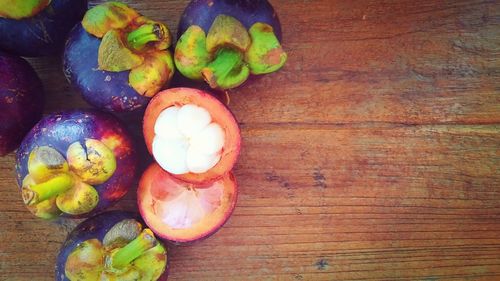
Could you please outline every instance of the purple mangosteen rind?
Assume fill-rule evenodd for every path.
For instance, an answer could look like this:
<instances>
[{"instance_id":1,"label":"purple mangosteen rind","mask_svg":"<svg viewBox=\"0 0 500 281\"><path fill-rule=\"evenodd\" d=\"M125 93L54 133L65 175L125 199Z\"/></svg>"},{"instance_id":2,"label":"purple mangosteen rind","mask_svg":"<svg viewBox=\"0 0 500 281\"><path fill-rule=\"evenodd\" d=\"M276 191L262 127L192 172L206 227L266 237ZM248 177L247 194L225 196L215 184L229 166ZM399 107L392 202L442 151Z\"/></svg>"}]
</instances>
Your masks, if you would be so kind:
<instances>
[{"instance_id":1,"label":"purple mangosteen rind","mask_svg":"<svg viewBox=\"0 0 500 281\"><path fill-rule=\"evenodd\" d=\"M58 54L64 46L64 42L68 33L75 24L81 20L87 8L87 0L53 0L47 3L40 1L40 5L34 6L27 14L23 14L19 17L15 18L5 14L11 7L5 7L5 11L0 11L0 48L10 53L22 56L33 57L53 55ZM22 4L33 2L31 1L17 1Z\"/></svg>"},{"instance_id":2,"label":"purple mangosteen rind","mask_svg":"<svg viewBox=\"0 0 500 281\"><path fill-rule=\"evenodd\" d=\"M69 82L76 87L88 103L102 110L119 113L137 111L145 107L152 96L168 85L174 73L174 64L172 56L168 49L171 44L171 33L163 23L151 20L141 15L127 5L117 2L108 2L99 5L87 11L81 23L72 30L67 40L64 55L64 72Z\"/></svg>"},{"instance_id":3,"label":"purple mangosteen rind","mask_svg":"<svg viewBox=\"0 0 500 281\"><path fill-rule=\"evenodd\" d=\"M24 136L36 123L41 118L44 104L44 95L42 83L37 74L28 62L22 58L12 55L0 51L0 121L0 154L1 157L17 148L21 142Z\"/></svg>"},{"instance_id":4,"label":"purple mangosteen rind","mask_svg":"<svg viewBox=\"0 0 500 281\"><path fill-rule=\"evenodd\" d=\"M113 228L114 225L124 220L134 220L140 223L144 229L146 226L138 213L119 211L108 211L86 220L77 226L67 237L61 248L57 257L55 269L56 279L58 281L70 281L66 276L65 272L66 268L66 263L71 253L74 252L78 245L79 245L85 241L92 239L96 239L102 242L109 230ZM169 271L169 257L168 250L165 244L163 244L166 251L166 265L164 271L158 281L166 281Z\"/></svg>"},{"instance_id":5,"label":"purple mangosteen rind","mask_svg":"<svg viewBox=\"0 0 500 281\"><path fill-rule=\"evenodd\" d=\"M83 206L85 211L65 212L60 213L60 216L74 218L88 217L98 213L109 207L125 195L132 184L136 173L136 156L133 142L124 126L112 115L94 110L71 110L58 113L55 113L45 117L27 134L17 152L16 167L17 182L22 192L25 203L29 204L29 197L27 201L23 181L32 176L28 169L31 153L37 149L46 148L54 150L66 160L73 155L82 156L71 152L84 149L83 158L88 157L102 151L111 151L114 165L112 172L106 176L105 181L92 182L84 178L86 174L76 170L70 172L82 176L82 183L77 186L85 190L92 190L91 195L98 196L87 200L93 200L94 206ZM57 179L68 179L63 177L50 175L48 180ZM70 179L68 185L70 189L77 185ZM54 218L51 216L39 216L43 218ZM69 197L65 198L71 200L71 193L67 193ZM88 146L97 142L97 146ZM47 179L41 182L48 182Z\"/></svg>"},{"instance_id":6,"label":"purple mangosteen rind","mask_svg":"<svg viewBox=\"0 0 500 281\"><path fill-rule=\"evenodd\" d=\"M282 68L288 58L281 45L281 27L278 17L270 3L266 0L251 1L243 0L234 1L218 0L202 0L200 1L192 1L185 10L179 25L178 41L175 50L174 59L177 69L186 77L193 80L205 80L212 89L228 90L240 86L252 75L260 75L274 72Z\"/></svg>"}]
</instances>

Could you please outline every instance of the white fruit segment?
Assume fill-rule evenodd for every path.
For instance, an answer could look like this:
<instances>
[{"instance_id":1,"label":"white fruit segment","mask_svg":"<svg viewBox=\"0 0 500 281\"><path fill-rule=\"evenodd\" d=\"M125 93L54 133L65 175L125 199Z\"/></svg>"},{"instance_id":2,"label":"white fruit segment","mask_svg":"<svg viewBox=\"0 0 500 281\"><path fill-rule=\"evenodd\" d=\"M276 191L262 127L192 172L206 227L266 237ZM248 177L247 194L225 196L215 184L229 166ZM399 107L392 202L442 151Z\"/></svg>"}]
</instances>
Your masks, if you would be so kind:
<instances>
[{"instance_id":1,"label":"white fruit segment","mask_svg":"<svg viewBox=\"0 0 500 281\"><path fill-rule=\"evenodd\" d=\"M154 212L163 219L161 220L170 227L176 229L185 229L190 228L195 224L199 222L205 217L213 213L221 204L224 186L219 182L217 182L208 188L198 189L187 188L179 185L169 186L168 189L181 189L179 190L169 190L169 194L172 195L161 200L157 199L154 199Z\"/></svg>"},{"instance_id":2,"label":"white fruit segment","mask_svg":"<svg viewBox=\"0 0 500 281\"><path fill-rule=\"evenodd\" d=\"M189 172L187 167L187 163L186 158L189 145L184 139L164 139L160 136L156 135L153 140L152 148L153 154L155 159L162 168L167 171L173 174L183 174Z\"/></svg>"},{"instance_id":3,"label":"white fruit segment","mask_svg":"<svg viewBox=\"0 0 500 281\"><path fill-rule=\"evenodd\" d=\"M180 131L188 138L192 137L200 132L207 126L211 123L211 117L208 111L201 107L194 105L190 104L186 104L179 109L177 117L177 125Z\"/></svg>"},{"instance_id":4,"label":"white fruit segment","mask_svg":"<svg viewBox=\"0 0 500 281\"><path fill-rule=\"evenodd\" d=\"M186 163L187 167L191 172L196 173L202 173L208 170L213 167L220 161L221 155L219 154L205 154L201 151L195 148L191 145L187 151L186 159Z\"/></svg>"},{"instance_id":5,"label":"white fruit segment","mask_svg":"<svg viewBox=\"0 0 500 281\"><path fill-rule=\"evenodd\" d=\"M154 158L163 169L173 174L182 174L190 172L195 173L203 173L214 167L221 160L221 151L224 145L225 133L219 124L213 122L208 110L192 104L188 104L181 107L173 106L166 109L161 112L156 121L154 128L155 135L152 146L153 154Z\"/></svg>"},{"instance_id":6,"label":"white fruit segment","mask_svg":"<svg viewBox=\"0 0 500 281\"><path fill-rule=\"evenodd\" d=\"M162 111L159 116L155 124L154 129L155 134L160 136L165 139L183 138L183 134L181 132L178 128L177 123L177 118L180 107L172 106Z\"/></svg>"}]
</instances>

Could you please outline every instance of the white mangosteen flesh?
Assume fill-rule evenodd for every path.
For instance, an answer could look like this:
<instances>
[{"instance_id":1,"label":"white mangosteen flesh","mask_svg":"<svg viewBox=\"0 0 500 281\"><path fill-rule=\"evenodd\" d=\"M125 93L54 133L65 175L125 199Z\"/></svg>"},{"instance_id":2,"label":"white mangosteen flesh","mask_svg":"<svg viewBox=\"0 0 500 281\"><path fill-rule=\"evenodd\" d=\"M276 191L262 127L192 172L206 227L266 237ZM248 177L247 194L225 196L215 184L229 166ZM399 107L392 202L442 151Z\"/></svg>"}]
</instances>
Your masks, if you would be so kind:
<instances>
[{"instance_id":1,"label":"white mangosteen flesh","mask_svg":"<svg viewBox=\"0 0 500 281\"><path fill-rule=\"evenodd\" d=\"M171 174L200 173L204 173L211 169L220 161L225 139L225 135L224 131L220 125L212 121L210 113L205 109L196 105L191 104L187 104L182 106L171 106L161 112L155 123L154 129L155 135L152 146L152 152L155 159L162 168Z\"/></svg>"}]
</instances>

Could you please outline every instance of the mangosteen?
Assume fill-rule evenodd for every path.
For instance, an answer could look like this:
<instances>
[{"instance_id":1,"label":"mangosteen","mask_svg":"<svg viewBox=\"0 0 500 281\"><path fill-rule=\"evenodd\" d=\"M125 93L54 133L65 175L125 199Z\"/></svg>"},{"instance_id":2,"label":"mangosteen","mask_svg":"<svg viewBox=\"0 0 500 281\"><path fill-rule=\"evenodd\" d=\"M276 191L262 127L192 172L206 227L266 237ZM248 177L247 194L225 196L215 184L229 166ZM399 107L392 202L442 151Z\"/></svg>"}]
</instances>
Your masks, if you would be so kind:
<instances>
[{"instance_id":1,"label":"mangosteen","mask_svg":"<svg viewBox=\"0 0 500 281\"><path fill-rule=\"evenodd\" d=\"M197 184L211 183L221 178L231 170L236 162L240 151L241 139L239 127L236 120L228 108L207 92L189 88L172 88L159 93L152 99L145 112L143 122L143 132L147 148L159 165L173 176L185 182Z\"/></svg>"},{"instance_id":2,"label":"mangosteen","mask_svg":"<svg viewBox=\"0 0 500 281\"><path fill-rule=\"evenodd\" d=\"M10 53L22 56L35 57L53 55L57 54L62 50L66 37L75 24L81 20L87 8L87 0L0 0L0 48Z\"/></svg>"},{"instance_id":3,"label":"mangosteen","mask_svg":"<svg viewBox=\"0 0 500 281\"><path fill-rule=\"evenodd\" d=\"M238 193L236 180L230 171L217 180L209 184L202 185L183 182L161 168L158 164L153 163L144 173L140 181L137 196L139 210L145 222L152 231L159 237L175 244L191 243L207 238L221 228L230 217L235 207Z\"/></svg>"},{"instance_id":4,"label":"mangosteen","mask_svg":"<svg viewBox=\"0 0 500 281\"><path fill-rule=\"evenodd\" d=\"M108 2L94 7L87 11L81 23L76 25L69 35L64 54L64 72L69 82L76 87L88 103L102 110L114 112L129 112L138 110L145 107L152 96L167 86L174 73L174 64L169 48L171 44L171 33L165 24L147 18L128 6L118 2Z\"/></svg>"},{"instance_id":5,"label":"mangosteen","mask_svg":"<svg viewBox=\"0 0 500 281\"><path fill-rule=\"evenodd\" d=\"M21 142L25 134L38 122L42 115L44 100L44 95L41 81L32 67L27 61L19 57L5 53L0 50L0 156L3 156L17 148Z\"/></svg>"},{"instance_id":6,"label":"mangosteen","mask_svg":"<svg viewBox=\"0 0 500 281\"><path fill-rule=\"evenodd\" d=\"M250 75L260 75L278 71L285 63L288 58L281 45L281 26L275 10L267 0L194 0L189 3L182 16L178 30L179 39L176 46L174 57L175 64L180 73L193 80L205 80L211 88L224 90L237 87L245 82Z\"/></svg>"},{"instance_id":7,"label":"mangosteen","mask_svg":"<svg viewBox=\"0 0 500 281\"><path fill-rule=\"evenodd\" d=\"M154 235L150 229L145 228L138 214L119 211L114 211L101 214L87 220L76 227L68 236L61 249L57 258L56 269L56 281L63 281L118 280L125 281L130 280L153 281L166 281L168 274L168 266L167 249Z\"/></svg>"},{"instance_id":8,"label":"mangosteen","mask_svg":"<svg viewBox=\"0 0 500 281\"><path fill-rule=\"evenodd\" d=\"M124 196L132 185L136 171L136 157L133 142L123 125L112 115L94 110L71 110L50 114L42 119L26 136L17 152L17 181L22 194L23 201L34 215L46 219L52 219L60 216L71 217L87 217L102 211Z\"/></svg>"}]
</instances>

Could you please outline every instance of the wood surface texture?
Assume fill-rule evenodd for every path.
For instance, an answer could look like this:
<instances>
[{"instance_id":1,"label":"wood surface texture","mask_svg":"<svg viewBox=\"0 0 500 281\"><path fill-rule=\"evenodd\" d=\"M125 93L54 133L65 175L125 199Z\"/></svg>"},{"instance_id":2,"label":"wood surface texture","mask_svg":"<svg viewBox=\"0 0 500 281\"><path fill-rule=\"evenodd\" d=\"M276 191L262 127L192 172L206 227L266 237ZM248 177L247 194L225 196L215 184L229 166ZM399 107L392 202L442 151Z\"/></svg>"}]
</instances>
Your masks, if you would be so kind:
<instances>
[{"instance_id":1,"label":"wood surface texture","mask_svg":"<svg viewBox=\"0 0 500 281\"><path fill-rule=\"evenodd\" d=\"M429 281L460 280L500 280L500 5L498 1L459 1L401 0L395 1L272 0L282 22L285 48L289 54L289 60L283 71L260 78L257 82L232 92L230 107L240 121L244 145L240 159L234 171L240 186L239 200L233 216L217 234L195 245L171 248L170 280L421 280ZM0 280L53 280L55 257L67 233L76 225L77 221L46 222L32 217L23 204L14 179L14 153L0 159ZM60 58L30 59L43 81L47 94L46 112L75 107L88 107L66 81L62 73ZM125 1L146 15L167 22L175 35L178 21L187 1L152 0L148 1ZM135 209L135 185L115 209Z\"/></svg>"}]
</instances>

